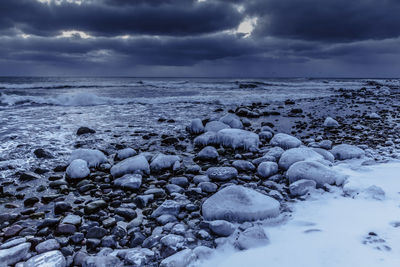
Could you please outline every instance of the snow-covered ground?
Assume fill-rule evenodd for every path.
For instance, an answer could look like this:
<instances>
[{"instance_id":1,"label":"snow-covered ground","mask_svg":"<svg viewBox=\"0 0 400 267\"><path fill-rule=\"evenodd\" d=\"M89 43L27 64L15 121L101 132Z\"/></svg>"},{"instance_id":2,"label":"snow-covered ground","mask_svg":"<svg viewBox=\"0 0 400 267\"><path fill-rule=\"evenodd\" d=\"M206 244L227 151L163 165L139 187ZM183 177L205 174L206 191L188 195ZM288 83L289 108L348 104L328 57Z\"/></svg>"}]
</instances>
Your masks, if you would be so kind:
<instances>
[{"instance_id":1,"label":"snow-covered ground","mask_svg":"<svg viewBox=\"0 0 400 267\"><path fill-rule=\"evenodd\" d=\"M286 267L296 266L301 267L354 267L358 266L367 267L400 267L400 163L390 163L365 167L356 166L352 164L342 164L334 167L339 171L349 176L348 183L344 188L352 193L353 197L344 194L342 188L333 188L331 193L314 192L307 201L298 201L291 206L293 212L290 217L285 223L274 226L265 227L265 231L270 241L269 245L240 252L227 245L221 247L206 261L201 262L200 266L227 267L257 266ZM376 190L365 191L365 189L373 185L380 187L385 193L384 200L377 200L383 195L376 194Z\"/></svg>"}]
</instances>

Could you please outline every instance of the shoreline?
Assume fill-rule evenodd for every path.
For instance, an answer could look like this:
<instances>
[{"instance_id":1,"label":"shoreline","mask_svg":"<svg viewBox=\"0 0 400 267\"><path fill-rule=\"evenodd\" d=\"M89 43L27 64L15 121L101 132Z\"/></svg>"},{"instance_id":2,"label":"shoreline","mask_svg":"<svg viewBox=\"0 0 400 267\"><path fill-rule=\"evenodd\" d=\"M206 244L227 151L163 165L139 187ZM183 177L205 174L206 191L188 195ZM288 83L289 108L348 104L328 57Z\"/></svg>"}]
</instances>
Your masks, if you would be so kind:
<instances>
[{"instance_id":1,"label":"shoreline","mask_svg":"<svg viewBox=\"0 0 400 267\"><path fill-rule=\"evenodd\" d=\"M120 150L131 146L127 144L110 144L102 149L105 154L105 160L91 155L98 164L91 166L88 175L74 179L65 174L69 163L63 159L55 159L56 165L50 165L42 174L40 168L33 173L26 170L16 170L12 179L17 179L22 183L3 181L2 186L0 223L3 230L0 236L0 245L22 238L17 246L30 243L29 249L19 250L23 255L16 263L36 254L41 255L46 250L38 250L37 246L46 242L53 245L53 250L61 250L62 254L54 252L53 259L62 260L64 256L65 265L80 264L86 261L100 262L105 260L118 264L140 259L145 266L157 266L164 260L182 251L186 251L188 259L195 256L185 248L207 247L214 248L219 237L202 218L201 208L205 200L232 183L258 190L280 202L280 212L285 212L285 202L293 200L282 166L272 175L261 177L256 168L263 162L279 162L280 155L274 158L256 160L264 157L274 146L269 142L277 133L287 133L301 140L309 149L320 147L323 140L330 140L333 146L341 144L357 145L362 148L366 156L365 166L399 157L400 141L397 113L400 109L400 88L383 89L385 90L337 90L333 96L263 104L259 103L230 110L218 108L207 118L200 118L202 124L236 112L245 130L256 134L260 140L258 149L246 151L242 149L223 148L210 141L216 148L204 152L203 159L199 158L201 148L194 147L193 140L198 134L189 135L182 127L171 127L171 132L178 128L178 132L167 134L140 132L133 133L142 140L133 146L134 150ZM125 174L130 174L134 169L120 170L121 175L113 175L112 170L120 161L142 154L146 163L136 163L142 175L138 186L138 177L129 177L128 185L116 186L115 181ZM229 178L211 178L207 169L211 167L232 167L235 160L245 160L254 163L235 168L238 173ZM156 216L151 215L168 199L179 203L173 214L167 213ZM82 139L74 148L93 147L92 138L97 133L83 133ZM338 127L327 128L322 125L327 117L331 117L339 123ZM179 160L161 156L154 164L158 151L168 155L177 155ZM160 124L174 124L173 118L158 118ZM147 248L126 251L129 247L138 244ZM196 257L210 251L197 249ZM86 207L93 202L93 211L88 212ZM44 149L39 154L45 158L48 151ZM226 121L236 123L235 118L231 116ZM90 257L86 257L82 251L88 250ZM227 144L236 142L234 137ZM35 188L23 188L27 184ZM66 217L74 222L65 222ZM28 180L41 182L22 182ZM123 253L117 249L125 249Z\"/></svg>"}]
</instances>

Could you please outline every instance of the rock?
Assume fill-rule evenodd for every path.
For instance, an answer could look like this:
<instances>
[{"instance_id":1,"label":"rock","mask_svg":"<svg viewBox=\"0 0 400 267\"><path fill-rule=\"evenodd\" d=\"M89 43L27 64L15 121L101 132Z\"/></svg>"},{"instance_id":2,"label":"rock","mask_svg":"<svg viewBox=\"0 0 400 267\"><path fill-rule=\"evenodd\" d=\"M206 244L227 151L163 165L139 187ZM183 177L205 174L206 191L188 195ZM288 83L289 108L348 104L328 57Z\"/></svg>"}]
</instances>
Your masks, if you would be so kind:
<instances>
[{"instance_id":1,"label":"rock","mask_svg":"<svg viewBox=\"0 0 400 267\"><path fill-rule=\"evenodd\" d=\"M368 114L367 117L368 119L375 120L380 120L381 118L381 116L376 113L370 113L372 114Z\"/></svg>"},{"instance_id":2,"label":"rock","mask_svg":"<svg viewBox=\"0 0 400 267\"><path fill-rule=\"evenodd\" d=\"M96 167L103 163L107 163L108 162L107 158L104 154L104 153L98 150L86 149L78 149L74 151L73 151L68 161L70 163L74 160L79 159L87 161L88 167Z\"/></svg>"},{"instance_id":3,"label":"rock","mask_svg":"<svg viewBox=\"0 0 400 267\"><path fill-rule=\"evenodd\" d=\"M52 250L56 250L60 248L60 244L58 243L56 239L50 239L38 244L35 248L35 249L39 254L42 253L47 252Z\"/></svg>"},{"instance_id":4,"label":"rock","mask_svg":"<svg viewBox=\"0 0 400 267\"><path fill-rule=\"evenodd\" d=\"M299 180L290 184L289 189L290 193L294 196L302 196L306 194L313 189L317 188L316 187L316 182L313 180L309 180L301 179L303 180Z\"/></svg>"},{"instance_id":5,"label":"rock","mask_svg":"<svg viewBox=\"0 0 400 267\"><path fill-rule=\"evenodd\" d=\"M380 187L373 185L369 187L360 192L361 193L357 195L357 198L361 198L360 197L368 199L381 200L379 201L385 200L385 194L384 190Z\"/></svg>"},{"instance_id":6,"label":"rock","mask_svg":"<svg viewBox=\"0 0 400 267\"><path fill-rule=\"evenodd\" d=\"M13 265L18 262L24 259L28 255L31 244L29 243L23 243L13 247L5 249L1 249L0 252L0 264L2 264L5 266L9 265Z\"/></svg>"},{"instance_id":7,"label":"rock","mask_svg":"<svg viewBox=\"0 0 400 267\"><path fill-rule=\"evenodd\" d=\"M302 142L298 139L297 138L287 134L282 133L278 133L271 139L270 144L273 146L277 146L282 148L283 149L297 148L298 147L302 145Z\"/></svg>"},{"instance_id":8,"label":"rock","mask_svg":"<svg viewBox=\"0 0 400 267\"><path fill-rule=\"evenodd\" d=\"M189 133L194 134L200 134L204 132L204 130L205 130L202 122L201 119L197 118L197 119L192 120L190 126L188 128Z\"/></svg>"},{"instance_id":9,"label":"rock","mask_svg":"<svg viewBox=\"0 0 400 267\"><path fill-rule=\"evenodd\" d=\"M161 267L185 267L190 266L188 265L196 259L196 257L194 253L193 253L191 249L185 249L179 252L178 252L173 255L168 257L161 261L160 266Z\"/></svg>"},{"instance_id":10,"label":"rock","mask_svg":"<svg viewBox=\"0 0 400 267\"><path fill-rule=\"evenodd\" d=\"M189 182L187 178L185 177L174 177L169 180L169 182L172 184L177 185L183 187L187 187L189 184Z\"/></svg>"},{"instance_id":11,"label":"rock","mask_svg":"<svg viewBox=\"0 0 400 267\"><path fill-rule=\"evenodd\" d=\"M180 157L175 155L167 155L160 153L151 161L150 168L152 172L157 173L164 170L171 169L174 164L176 161L180 161Z\"/></svg>"},{"instance_id":12,"label":"rock","mask_svg":"<svg viewBox=\"0 0 400 267\"><path fill-rule=\"evenodd\" d=\"M86 235L86 238L90 238L99 239L103 238L107 233L107 230L101 227L95 226L90 228L89 228Z\"/></svg>"},{"instance_id":13,"label":"rock","mask_svg":"<svg viewBox=\"0 0 400 267\"><path fill-rule=\"evenodd\" d=\"M199 260L204 260L209 259L212 254L214 251L214 250L208 247L204 246L198 246L193 249L193 252Z\"/></svg>"},{"instance_id":14,"label":"rock","mask_svg":"<svg viewBox=\"0 0 400 267\"><path fill-rule=\"evenodd\" d=\"M194 145L197 146L204 146L217 144L217 136L216 132L207 132L198 136L194 139Z\"/></svg>"},{"instance_id":15,"label":"rock","mask_svg":"<svg viewBox=\"0 0 400 267\"><path fill-rule=\"evenodd\" d=\"M41 177L41 176L33 172L31 172L27 171L29 172L24 172L20 173L19 180L24 182L26 181L30 181L38 179L42 178Z\"/></svg>"},{"instance_id":16,"label":"rock","mask_svg":"<svg viewBox=\"0 0 400 267\"><path fill-rule=\"evenodd\" d=\"M327 117L324 122L323 126L328 128L332 128L339 127L339 123L337 121L330 117Z\"/></svg>"},{"instance_id":17,"label":"rock","mask_svg":"<svg viewBox=\"0 0 400 267\"><path fill-rule=\"evenodd\" d=\"M39 198L35 197L31 197L24 200L24 206L27 207L31 207L35 205L35 204L39 202Z\"/></svg>"},{"instance_id":18,"label":"rock","mask_svg":"<svg viewBox=\"0 0 400 267\"><path fill-rule=\"evenodd\" d=\"M264 231L260 226L253 226L255 227L251 227L240 233L235 243L235 246L241 250L244 250L258 247L267 245L269 242L269 240Z\"/></svg>"},{"instance_id":19,"label":"rock","mask_svg":"<svg viewBox=\"0 0 400 267\"><path fill-rule=\"evenodd\" d=\"M90 256L86 257L82 265L82 267L119 267L123 266L123 264L119 259L118 257L110 255L106 255L108 256Z\"/></svg>"},{"instance_id":20,"label":"rock","mask_svg":"<svg viewBox=\"0 0 400 267\"><path fill-rule=\"evenodd\" d=\"M210 230L215 234L219 236L224 237L230 236L234 232L236 228L235 225L227 221L223 220L217 220L209 222L209 226Z\"/></svg>"},{"instance_id":21,"label":"rock","mask_svg":"<svg viewBox=\"0 0 400 267\"><path fill-rule=\"evenodd\" d=\"M218 121L211 121L206 124L205 129L206 132L217 132L223 129L226 129L231 128L230 126L222 122Z\"/></svg>"},{"instance_id":22,"label":"rock","mask_svg":"<svg viewBox=\"0 0 400 267\"><path fill-rule=\"evenodd\" d=\"M115 209L114 213L119 215L130 221L131 220L135 219L137 216L137 215L136 211L130 208L124 208L120 207L120 208Z\"/></svg>"},{"instance_id":23,"label":"rock","mask_svg":"<svg viewBox=\"0 0 400 267\"><path fill-rule=\"evenodd\" d=\"M328 140L322 140L322 141L318 143L319 147L323 149L330 150L332 147L332 141Z\"/></svg>"},{"instance_id":24,"label":"rock","mask_svg":"<svg viewBox=\"0 0 400 267\"><path fill-rule=\"evenodd\" d=\"M251 189L235 185L230 185L220 190L205 201L202 206L202 211L204 219L209 220L226 220L232 222L242 222L247 221L260 220L278 216L280 206L279 202L272 198Z\"/></svg>"},{"instance_id":25,"label":"rock","mask_svg":"<svg viewBox=\"0 0 400 267\"><path fill-rule=\"evenodd\" d=\"M86 203L84 210L86 214L91 214L96 212L99 211L99 210L107 207L107 203L103 200L96 200L91 202L87 204Z\"/></svg>"},{"instance_id":26,"label":"rock","mask_svg":"<svg viewBox=\"0 0 400 267\"><path fill-rule=\"evenodd\" d=\"M293 164L297 162L306 160L313 161L321 161L324 159L323 156L313 150L314 149L304 147L301 147L297 148L293 148L288 150L283 153L279 161L279 167L280 167L285 170L289 169L289 167Z\"/></svg>"},{"instance_id":27,"label":"rock","mask_svg":"<svg viewBox=\"0 0 400 267\"><path fill-rule=\"evenodd\" d=\"M217 132L217 143L222 146L231 148L236 149L240 148L246 150L257 149L259 145L260 141L259 142L259 137L257 134L247 131L239 129L224 129Z\"/></svg>"},{"instance_id":28,"label":"rock","mask_svg":"<svg viewBox=\"0 0 400 267\"><path fill-rule=\"evenodd\" d=\"M17 238L10 241L8 241L4 243L1 245L0 246L0 250L3 249L7 249L18 245L26 242L28 240L24 237L20 237L22 238Z\"/></svg>"},{"instance_id":29,"label":"rock","mask_svg":"<svg viewBox=\"0 0 400 267\"><path fill-rule=\"evenodd\" d=\"M57 231L56 229L57 234L66 235L70 235L74 234L77 230L76 226L69 224L59 224L57 227Z\"/></svg>"},{"instance_id":30,"label":"rock","mask_svg":"<svg viewBox=\"0 0 400 267\"><path fill-rule=\"evenodd\" d=\"M212 167L207 170L207 175L210 179L220 181L225 181L236 178L238 174L237 170L235 168L231 167Z\"/></svg>"},{"instance_id":31,"label":"rock","mask_svg":"<svg viewBox=\"0 0 400 267\"><path fill-rule=\"evenodd\" d=\"M286 174L287 178L288 178L290 183L293 183L299 180L312 180L316 182L318 187L322 187L325 184L330 184L330 185L334 184L339 185L343 184L345 177L332 170L332 169L318 162L310 161L299 161L301 162L294 163L289 169Z\"/></svg>"},{"instance_id":32,"label":"rock","mask_svg":"<svg viewBox=\"0 0 400 267\"><path fill-rule=\"evenodd\" d=\"M279 159L285 151L285 150L278 146L274 147L273 147L269 149L268 150L266 154L265 153L263 157L273 157L278 161Z\"/></svg>"},{"instance_id":33,"label":"rock","mask_svg":"<svg viewBox=\"0 0 400 267\"><path fill-rule=\"evenodd\" d=\"M56 215L61 214L65 212L70 211L72 208L71 204L67 203L69 202L62 201L58 201L60 202L56 202L54 206L54 212Z\"/></svg>"},{"instance_id":34,"label":"rock","mask_svg":"<svg viewBox=\"0 0 400 267\"><path fill-rule=\"evenodd\" d=\"M136 267L145 266L149 266L150 261L155 258L155 253L152 251L146 248L132 248L134 249L129 249L125 252L123 253L124 255L122 256L126 262L126 263L131 265L132 266L138 266Z\"/></svg>"},{"instance_id":35,"label":"rock","mask_svg":"<svg viewBox=\"0 0 400 267\"><path fill-rule=\"evenodd\" d=\"M267 178L271 176L276 174L278 171L278 164L277 164L274 162L263 162L258 166L257 170L257 173L260 177L265 178Z\"/></svg>"},{"instance_id":36,"label":"rock","mask_svg":"<svg viewBox=\"0 0 400 267\"><path fill-rule=\"evenodd\" d=\"M154 218L162 215L167 214L177 216L179 213L181 206L182 205L177 202L172 200L166 200L155 210L154 210L151 216Z\"/></svg>"},{"instance_id":37,"label":"rock","mask_svg":"<svg viewBox=\"0 0 400 267\"><path fill-rule=\"evenodd\" d=\"M126 174L150 174L150 167L147 160L146 159L143 155L139 155L137 156L131 157L124 160L120 162L113 166L110 170L111 175L115 178L120 177Z\"/></svg>"},{"instance_id":38,"label":"rock","mask_svg":"<svg viewBox=\"0 0 400 267\"><path fill-rule=\"evenodd\" d=\"M63 224L65 224L80 225L82 220L82 218L81 217L77 215L70 214L66 216L62 221Z\"/></svg>"},{"instance_id":39,"label":"rock","mask_svg":"<svg viewBox=\"0 0 400 267\"><path fill-rule=\"evenodd\" d=\"M74 159L69 165L66 171L66 173L70 179L82 179L87 177L90 173L90 171L85 160L79 159Z\"/></svg>"},{"instance_id":40,"label":"rock","mask_svg":"<svg viewBox=\"0 0 400 267\"><path fill-rule=\"evenodd\" d=\"M183 247L184 243L184 237L179 235L172 234L168 234L160 239L160 242L163 246L176 250Z\"/></svg>"},{"instance_id":41,"label":"rock","mask_svg":"<svg viewBox=\"0 0 400 267\"><path fill-rule=\"evenodd\" d=\"M25 262L23 266L26 267L63 267L67 266L65 258L61 252L57 250L52 250L54 251L49 251L45 253L40 254L31 258L27 261Z\"/></svg>"},{"instance_id":42,"label":"rock","mask_svg":"<svg viewBox=\"0 0 400 267\"><path fill-rule=\"evenodd\" d=\"M213 193L217 191L218 187L216 184L209 182L202 182L198 184L198 187L201 188L202 192L211 193Z\"/></svg>"},{"instance_id":43,"label":"rock","mask_svg":"<svg viewBox=\"0 0 400 267\"><path fill-rule=\"evenodd\" d=\"M333 163L335 158L332 153L324 149L320 148L312 148L313 150L322 156L323 156L324 160L326 160Z\"/></svg>"},{"instance_id":44,"label":"rock","mask_svg":"<svg viewBox=\"0 0 400 267\"><path fill-rule=\"evenodd\" d=\"M334 156L336 160L346 160L356 158L360 158L364 156L365 154L365 152L361 149L356 146L352 145L344 144L339 144L341 145L334 146L331 151L331 152Z\"/></svg>"},{"instance_id":45,"label":"rock","mask_svg":"<svg viewBox=\"0 0 400 267\"><path fill-rule=\"evenodd\" d=\"M204 175L195 175L197 176L193 177L193 182L196 184L198 184L202 182L209 182L210 180L208 176Z\"/></svg>"},{"instance_id":46,"label":"rock","mask_svg":"<svg viewBox=\"0 0 400 267\"><path fill-rule=\"evenodd\" d=\"M202 149L199 153L196 158L200 160L215 160L217 159L219 155L217 151L214 147L210 146L206 146L206 147Z\"/></svg>"},{"instance_id":47,"label":"rock","mask_svg":"<svg viewBox=\"0 0 400 267\"><path fill-rule=\"evenodd\" d=\"M90 134L96 133L96 131L90 128L86 127L82 127L78 128L78 129L76 133L77 135Z\"/></svg>"},{"instance_id":48,"label":"rock","mask_svg":"<svg viewBox=\"0 0 400 267\"><path fill-rule=\"evenodd\" d=\"M224 123L224 124L228 125L232 128L241 129L243 128L243 125L238 116L234 114L230 113L227 114L219 119L219 121Z\"/></svg>"},{"instance_id":49,"label":"rock","mask_svg":"<svg viewBox=\"0 0 400 267\"><path fill-rule=\"evenodd\" d=\"M121 177L114 180L114 182L113 182L115 186L124 189L131 190L135 190L139 189L142 183L142 176L139 174L126 174Z\"/></svg>"},{"instance_id":50,"label":"rock","mask_svg":"<svg viewBox=\"0 0 400 267\"><path fill-rule=\"evenodd\" d=\"M248 172L249 171L253 171L255 170L255 166L250 162L245 160L237 160L232 163L232 166L236 168L237 170L242 171Z\"/></svg>"},{"instance_id":51,"label":"rock","mask_svg":"<svg viewBox=\"0 0 400 267\"><path fill-rule=\"evenodd\" d=\"M37 158L41 158L48 159L54 158L52 154L46 150L45 150L41 148L37 149L36 150L35 148L34 153Z\"/></svg>"},{"instance_id":52,"label":"rock","mask_svg":"<svg viewBox=\"0 0 400 267\"><path fill-rule=\"evenodd\" d=\"M137 155L137 153L134 149L130 148L126 148L124 149L118 150L116 155L116 159L119 160L123 160L127 158L132 157Z\"/></svg>"}]
</instances>

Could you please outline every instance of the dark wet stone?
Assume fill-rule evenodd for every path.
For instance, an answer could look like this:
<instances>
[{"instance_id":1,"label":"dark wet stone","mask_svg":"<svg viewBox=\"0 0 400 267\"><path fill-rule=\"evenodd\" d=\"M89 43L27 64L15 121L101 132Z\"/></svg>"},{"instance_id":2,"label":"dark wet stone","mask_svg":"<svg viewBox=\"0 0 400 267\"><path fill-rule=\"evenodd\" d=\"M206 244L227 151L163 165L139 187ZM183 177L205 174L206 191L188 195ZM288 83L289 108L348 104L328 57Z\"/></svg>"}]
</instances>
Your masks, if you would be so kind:
<instances>
[{"instance_id":1,"label":"dark wet stone","mask_svg":"<svg viewBox=\"0 0 400 267\"><path fill-rule=\"evenodd\" d=\"M54 208L54 212L57 216L57 214L61 214L68 211L72 209L72 208L71 204L70 204L66 202L62 201L60 202L56 202Z\"/></svg>"},{"instance_id":2,"label":"dark wet stone","mask_svg":"<svg viewBox=\"0 0 400 267\"><path fill-rule=\"evenodd\" d=\"M8 227L3 230L4 234L5 237L9 237L17 235L23 228L22 226L18 225L15 225Z\"/></svg>"},{"instance_id":3,"label":"dark wet stone","mask_svg":"<svg viewBox=\"0 0 400 267\"><path fill-rule=\"evenodd\" d=\"M19 178L20 180L24 182L26 181L30 181L42 178L37 174L33 172L31 172L27 171L29 172L24 172L20 173Z\"/></svg>"},{"instance_id":4,"label":"dark wet stone","mask_svg":"<svg viewBox=\"0 0 400 267\"><path fill-rule=\"evenodd\" d=\"M77 131L76 133L77 135L90 134L96 133L96 131L90 128L86 127L80 127Z\"/></svg>"},{"instance_id":5,"label":"dark wet stone","mask_svg":"<svg viewBox=\"0 0 400 267\"><path fill-rule=\"evenodd\" d=\"M87 214L91 214L96 212L107 207L107 203L103 200L97 200L92 202L91 202L86 205L84 209L85 213Z\"/></svg>"},{"instance_id":6,"label":"dark wet stone","mask_svg":"<svg viewBox=\"0 0 400 267\"><path fill-rule=\"evenodd\" d=\"M38 201L39 203L39 199L36 197L29 197L31 198L27 198L24 202L24 206L26 207L30 207L37 203Z\"/></svg>"},{"instance_id":7,"label":"dark wet stone","mask_svg":"<svg viewBox=\"0 0 400 267\"><path fill-rule=\"evenodd\" d=\"M146 238L141 232L135 232L129 242L129 246L133 248L133 247L140 246L141 246L143 242Z\"/></svg>"},{"instance_id":8,"label":"dark wet stone","mask_svg":"<svg viewBox=\"0 0 400 267\"><path fill-rule=\"evenodd\" d=\"M89 228L87 234L86 233L86 238L91 238L100 239L106 235L107 234L107 230L101 227L98 227L97 226Z\"/></svg>"},{"instance_id":9,"label":"dark wet stone","mask_svg":"<svg viewBox=\"0 0 400 267\"><path fill-rule=\"evenodd\" d=\"M119 215L123 217L128 220L131 220L137 217L137 213L132 209L128 208L118 208L116 209L115 209L114 213Z\"/></svg>"},{"instance_id":10,"label":"dark wet stone","mask_svg":"<svg viewBox=\"0 0 400 267\"><path fill-rule=\"evenodd\" d=\"M43 158L48 159L53 158L53 155L49 152L41 148L34 150L34 153L37 158Z\"/></svg>"},{"instance_id":11,"label":"dark wet stone","mask_svg":"<svg viewBox=\"0 0 400 267\"><path fill-rule=\"evenodd\" d=\"M104 247L116 248L117 247L117 243L114 237L112 236L105 236L101 241L101 246Z\"/></svg>"},{"instance_id":12,"label":"dark wet stone","mask_svg":"<svg viewBox=\"0 0 400 267\"><path fill-rule=\"evenodd\" d=\"M57 231L55 231L59 234L63 234L70 235L75 233L77 229L76 228L74 225L68 224L59 224L57 228Z\"/></svg>"},{"instance_id":13,"label":"dark wet stone","mask_svg":"<svg viewBox=\"0 0 400 267\"><path fill-rule=\"evenodd\" d=\"M86 241L86 245L89 250L93 250L100 245L101 241L102 240L96 239L87 239ZM90 266L92 265L87 265ZM97 266L96 264L95 266Z\"/></svg>"},{"instance_id":14,"label":"dark wet stone","mask_svg":"<svg viewBox=\"0 0 400 267\"><path fill-rule=\"evenodd\" d=\"M57 225L59 223L60 219L58 218L48 218L44 219L40 224L39 222L38 228L52 227Z\"/></svg>"},{"instance_id":15,"label":"dark wet stone","mask_svg":"<svg viewBox=\"0 0 400 267\"><path fill-rule=\"evenodd\" d=\"M78 232L74 234L70 237L70 239L71 241L76 244L82 242L84 239L84 234L79 232Z\"/></svg>"}]
</instances>

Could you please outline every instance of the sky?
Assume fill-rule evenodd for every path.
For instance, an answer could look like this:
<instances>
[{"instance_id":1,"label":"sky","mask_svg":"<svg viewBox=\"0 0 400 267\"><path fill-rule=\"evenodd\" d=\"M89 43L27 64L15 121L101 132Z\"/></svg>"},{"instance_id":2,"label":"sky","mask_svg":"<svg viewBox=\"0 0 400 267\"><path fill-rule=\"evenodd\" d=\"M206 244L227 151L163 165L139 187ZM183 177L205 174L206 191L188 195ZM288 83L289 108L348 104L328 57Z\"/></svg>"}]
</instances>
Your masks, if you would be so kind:
<instances>
[{"instance_id":1,"label":"sky","mask_svg":"<svg viewBox=\"0 0 400 267\"><path fill-rule=\"evenodd\" d=\"M0 0L0 76L108 76L165 77L400 77L400 1L394 0L199 0Z\"/></svg>"}]
</instances>

